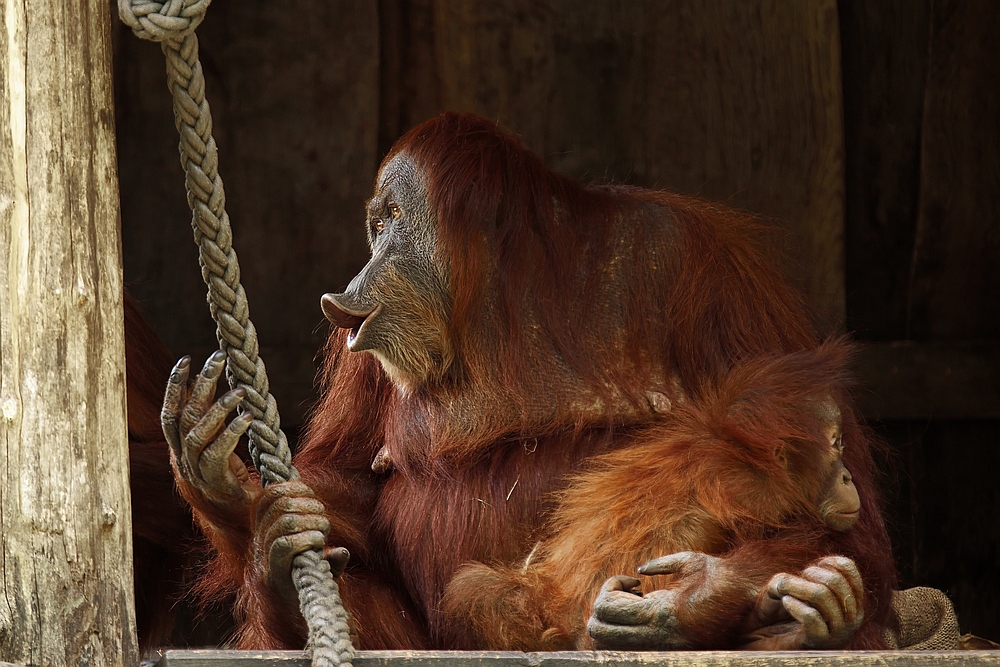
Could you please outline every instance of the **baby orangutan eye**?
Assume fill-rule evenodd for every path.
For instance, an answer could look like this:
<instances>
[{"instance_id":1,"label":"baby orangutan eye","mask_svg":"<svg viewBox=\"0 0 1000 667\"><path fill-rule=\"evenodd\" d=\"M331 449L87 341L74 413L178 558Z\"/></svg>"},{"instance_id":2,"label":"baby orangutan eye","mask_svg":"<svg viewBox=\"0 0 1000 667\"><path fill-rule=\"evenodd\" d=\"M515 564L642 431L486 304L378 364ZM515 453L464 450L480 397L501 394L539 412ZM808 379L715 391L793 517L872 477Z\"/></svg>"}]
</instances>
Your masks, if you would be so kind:
<instances>
[{"instance_id":1,"label":"baby orangutan eye","mask_svg":"<svg viewBox=\"0 0 1000 667\"><path fill-rule=\"evenodd\" d=\"M389 210L391 215L394 220L398 220L401 216L402 213L400 208L394 204L389 204Z\"/></svg>"},{"instance_id":2,"label":"baby orangutan eye","mask_svg":"<svg viewBox=\"0 0 1000 667\"><path fill-rule=\"evenodd\" d=\"M376 218L373 222L373 226L376 232L377 233L381 233L386 225L383 220Z\"/></svg>"}]
</instances>

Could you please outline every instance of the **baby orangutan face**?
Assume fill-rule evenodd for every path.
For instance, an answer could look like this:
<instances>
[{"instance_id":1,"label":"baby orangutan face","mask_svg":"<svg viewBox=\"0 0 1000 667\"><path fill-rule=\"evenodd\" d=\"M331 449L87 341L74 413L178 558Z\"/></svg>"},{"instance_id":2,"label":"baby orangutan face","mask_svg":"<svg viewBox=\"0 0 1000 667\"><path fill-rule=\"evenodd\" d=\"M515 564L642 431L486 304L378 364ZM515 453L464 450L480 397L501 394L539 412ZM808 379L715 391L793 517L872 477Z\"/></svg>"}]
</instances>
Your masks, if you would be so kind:
<instances>
[{"instance_id":1,"label":"baby orangutan face","mask_svg":"<svg viewBox=\"0 0 1000 667\"><path fill-rule=\"evenodd\" d=\"M859 519L861 506L859 494L853 482L851 474L843 463L842 456L844 447L839 409L833 406L827 428L826 435L830 445L830 469L820 497L819 512L824 522L834 530L843 532L853 527Z\"/></svg>"}]
</instances>

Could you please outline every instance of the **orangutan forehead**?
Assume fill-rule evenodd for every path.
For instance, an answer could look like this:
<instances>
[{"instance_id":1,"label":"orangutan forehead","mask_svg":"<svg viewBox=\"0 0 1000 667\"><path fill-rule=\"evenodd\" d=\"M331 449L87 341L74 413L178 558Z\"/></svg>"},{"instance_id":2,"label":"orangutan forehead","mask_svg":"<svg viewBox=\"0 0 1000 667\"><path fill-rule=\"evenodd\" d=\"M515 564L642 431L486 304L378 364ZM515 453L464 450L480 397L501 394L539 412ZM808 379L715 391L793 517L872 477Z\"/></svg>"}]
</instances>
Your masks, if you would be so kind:
<instances>
[{"instance_id":1,"label":"orangutan forehead","mask_svg":"<svg viewBox=\"0 0 1000 667\"><path fill-rule=\"evenodd\" d=\"M399 153L394 156L383 166L378 175L376 182L375 195L377 196L387 188L396 186L407 187L413 187L419 185L419 170L413 159L407 153Z\"/></svg>"},{"instance_id":2,"label":"orangutan forehead","mask_svg":"<svg viewBox=\"0 0 1000 667\"><path fill-rule=\"evenodd\" d=\"M832 394L827 393L819 396L812 400L816 416L825 424L835 425L840 426L842 419L841 410Z\"/></svg>"}]
</instances>

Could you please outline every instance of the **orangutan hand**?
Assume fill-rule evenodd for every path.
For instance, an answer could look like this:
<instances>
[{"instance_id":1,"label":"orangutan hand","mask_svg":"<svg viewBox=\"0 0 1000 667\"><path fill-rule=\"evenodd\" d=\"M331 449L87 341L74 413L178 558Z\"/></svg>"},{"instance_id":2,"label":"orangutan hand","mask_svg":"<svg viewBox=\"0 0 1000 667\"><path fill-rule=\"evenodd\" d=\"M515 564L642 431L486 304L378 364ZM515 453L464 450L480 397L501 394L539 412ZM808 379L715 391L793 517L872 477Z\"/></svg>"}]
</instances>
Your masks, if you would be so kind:
<instances>
[{"instance_id":1,"label":"orangutan hand","mask_svg":"<svg viewBox=\"0 0 1000 667\"><path fill-rule=\"evenodd\" d=\"M853 561L845 557L831 556L820 559L796 576L784 573L775 575L761 592L750 622L753 629L744 639L743 649L762 650L836 649L846 647L864 621L864 589L862 579Z\"/></svg>"},{"instance_id":2,"label":"orangutan hand","mask_svg":"<svg viewBox=\"0 0 1000 667\"><path fill-rule=\"evenodd\" d=\"M250 478L246 467L234 450L240 438L250 426L252 415L245 413L233 419L227 427L226 419L246 395L244 389L235 389L228 392L216 402L212 402L225 360L225 353L217 350L206 362L201 372L192 382L188 382L190 358L185 356L175 365L168 382L161 415L161 425L170 448L172 465L178 485L187 500L211 521L221 513L227 522L238 518L245 526L249 521L249 508L260 491L259 484Z\"/></svg>"},{"instance_id":3,"label":"orangutan hand","mask_svg":"<svg viewBox=\"0 0 1000 667\"><path fill-rule=\"evenodd\" d=\"M588 623L587 630L596 648L614 650L671 650L691 648L691 642L685 635L678 612L682 604L690 607L700 601L712 599L714 587L713 573L720 571L721 559L699 552L681 552L649 561L638 569L641 575L677 574L676 586L643 594L638 591L640 580L627 576L616 576L606 581L595 602L593 614Z\"/></svg>"},{"instance_id":4,"label":"orangutan hand","mask_svg":"<svg viewBox=\"0 0 1000 667\"><path fill-rule=\"evenodd\" d=\"M323 550L324 556L330 563L334 576L339 577L347 566L350 555L347 549L326 547L326 541L330 528L326 508L309 487L300 481L294 480L268 486L261 496L257 505L253 530L254 538L254 567L267 585L282 596L290 600L296 599L294 586L291 577L292 564L295 557L308 550Z\"/></svg>"}]
</instances>

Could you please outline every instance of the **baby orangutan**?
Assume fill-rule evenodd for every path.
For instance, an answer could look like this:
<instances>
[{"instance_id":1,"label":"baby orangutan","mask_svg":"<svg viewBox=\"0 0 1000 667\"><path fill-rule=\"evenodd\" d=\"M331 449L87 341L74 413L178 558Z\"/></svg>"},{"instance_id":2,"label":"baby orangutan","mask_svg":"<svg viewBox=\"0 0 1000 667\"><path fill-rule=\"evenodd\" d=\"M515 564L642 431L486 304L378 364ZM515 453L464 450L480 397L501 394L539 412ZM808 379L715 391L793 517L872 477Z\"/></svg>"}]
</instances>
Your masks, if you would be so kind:
<instances>
[{"instance_id":1,"label":"baby orangutan","mask_svg":"<svg viewBox=\"0 0 1000 667\"><path fill-rule=\"evenodd\" d=\"M815 373L838 354L834 344L813 352L751 362L732 371L711 393L673 404L657 428L644 431L630 447L603 455L575 477L560 495L546 534L519 567L470 563L458 571L445 590L444 609L452 621L465 620L469 648L484 647L524 650L561 650L611 646L636 649L770 648L803 647L802 625L809 623L815 649L842 644L864 621L864 586L851 560L831 555L860 516L861 500L842 458L845 442L833 384L824 398L816 398ZM640 563L643 580L612 574L632 570ZM833 592L812 582L849 582Z\"/></svg>"}]
</instances>

